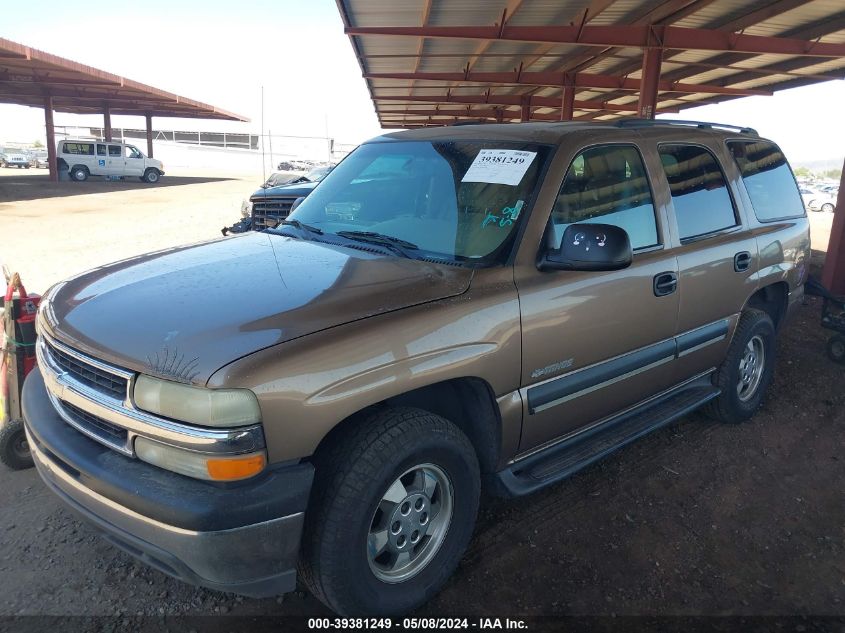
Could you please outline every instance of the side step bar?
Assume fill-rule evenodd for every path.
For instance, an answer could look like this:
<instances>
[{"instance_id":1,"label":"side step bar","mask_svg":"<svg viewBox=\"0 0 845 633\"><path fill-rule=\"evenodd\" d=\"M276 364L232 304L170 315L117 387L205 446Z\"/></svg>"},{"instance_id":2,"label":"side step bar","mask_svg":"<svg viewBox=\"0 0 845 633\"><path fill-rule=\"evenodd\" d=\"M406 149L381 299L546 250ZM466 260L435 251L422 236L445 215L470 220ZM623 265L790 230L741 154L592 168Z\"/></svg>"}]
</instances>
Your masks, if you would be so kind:
<instances>
[{"instance_id":1,"label":"side step bar","mask_svg":"<svg viewBox=\"0 0 845 633\"><path fill-rule=\"evenodd\" d=\"M609 420L595 427L518 461L495 474L493 483L494 491L503 496L523 496L559 481L569 476L639 438L686 415L719 395L721 391L711 384L709 376L705 376L659 398Z\"/></svg>"}]
</instances>

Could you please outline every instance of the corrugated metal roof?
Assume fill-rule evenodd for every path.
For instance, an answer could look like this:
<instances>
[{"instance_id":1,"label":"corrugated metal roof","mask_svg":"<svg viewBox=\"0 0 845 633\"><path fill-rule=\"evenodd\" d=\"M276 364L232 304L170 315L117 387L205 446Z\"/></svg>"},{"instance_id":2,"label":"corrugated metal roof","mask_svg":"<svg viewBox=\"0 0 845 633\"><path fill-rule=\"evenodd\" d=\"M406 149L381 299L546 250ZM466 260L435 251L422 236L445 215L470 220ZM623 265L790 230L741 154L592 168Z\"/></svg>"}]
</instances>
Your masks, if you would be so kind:
<instances>
[{"instance_id":1,"label":"corrugated metal roof","mask_svg":"<svg viewBox=\"0 0 845 633\"><path fill-rule=\"evenodd\" d=\"M802 55L737 53L730 46L739 35L805 40L809 49L813 42L845 44L845 3L841 0L571 0L408 0L401 2L382 0L336 0L346 28L366 27L494 27L491 36L441 37L442 33L403 34L363 33L349 35L383 128L437 124L482 116L518 121L524 109L513 97L562 100L564 73L586 73L587 85L575 88L575 119L612 119L637 113L637 90L589 86L591 76L640 80L643 55L640 45L612 46L583 45L584 39L542 42L497 38L503 28L530 27L577 27L579 36L584 27L633 27L677 27L731 34L724 49L664 50L661 79L708 90L698 93L674 83L658 94L658 109L681 109L731 99L737 95L714 92L713 88L771 91L845 77L845 57L817 57ZM528 107L531 116L550 118L562 110L544 102ZM521 81L522 73L556 73L542 83ZM423 76L427 73L452 73L448 78Z\"/></svg>"},{"instance_id":2,"label":"corrugated metal roof","mask_svg":"<svg viewBox=\"0 0 845 633\"><path fill-rule=\"evenodd\" d=\"M249 119L203 103L177 95L4 39L0 37L0 102L39 107L44 107L47 95L53 97L53 110L74 113L102 113L106 105L113 114L145 115L249 121Z\"/></svg>"}]
</instances>

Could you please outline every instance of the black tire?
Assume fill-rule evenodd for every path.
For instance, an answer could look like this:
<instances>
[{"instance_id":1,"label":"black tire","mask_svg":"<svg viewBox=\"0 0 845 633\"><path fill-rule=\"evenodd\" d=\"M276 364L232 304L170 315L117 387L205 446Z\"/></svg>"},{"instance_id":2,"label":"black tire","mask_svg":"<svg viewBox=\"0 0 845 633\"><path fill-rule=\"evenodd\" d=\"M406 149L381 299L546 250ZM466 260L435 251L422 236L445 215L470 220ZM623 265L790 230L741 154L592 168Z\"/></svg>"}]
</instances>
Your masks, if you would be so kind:
<instances>
[{"instance_id":1,"label":"black tire","mask_svg":"<svg viewBox=\"0 0 845 633\"><path fill-rule=\"evenodd\" d=\"M33 463L32 457L28 447L22 420L11 420L0 426L0 461L9 468L15 470L20 470L32 467Z\"/></svg>"},{"instance_id":2,"label":"black tire","mask_svg":"<svg viewBox=\"0 0 845 633\"><path fill-rule=\"evenodd\" d=\"M469 542L475 525L480 493L480 477L477 456L469 440L454 424L439 416L415 408L390 408L375 412L342 431L315 458L316 475L306 520L299 572L306 585L324 603L341 615L398 615L418 607L436 594L455 569ZM405 580L389 582L379 578L368 553L370 532L382 511L383 498L404 473L431 466L446 474L451 490L451 519L439 533L445 534L413 576ZM426 554L424 542L435 543L434 536L418 537L421 554ZM397 502L394 507L402 511L408 504ZM435 523L434 504L432 500L431 526ZM398 525L384 514L388 526Z\"/></svg>"},{"instance_id":3,"label":"black tire","mask_svg":"<svg viewBox=\"0 0 845 633\"><path fill-rule=\"evenodd\" d=\"M160 173L155 168L151 168L146 170L142 179L145 182L152 184L157 183L160 179Z\"/></svg>"},{"instance_id":4,"label":"black tire","mask_svg":"<svg viewBox=\"0 0 845 633\"><path fill-rule=\"evenodd\" d=\"M828 213L830 213L834 212L834 205L831 203L826 203L821 206L821 211Z\"/></svg>"},{"instance_id":5,"label":"black tire","mask_svg":"<svg viewBox=\"0 0 845 633\"><path fill-rule=\"evenodd\" d=\"M842 364L845 364L845 337L838 334L834 334L829 339L826 346L828 357L835 362Z\"/></svg>"},{"instance_id":6,"label":"black tire","mask_svg":"<svg viewBox=\"0 0 845 633\"><path fill-rule=\"evenodd\" d=\"M89 176L89 170L84 166L74 166L70 171L70 175L73 181L81 182L87 180Z\"/></svg>"},{"instance_id":7,"label":"black tire","mask_svg":"<svg viewBox=\"0 0 845 633\"><path fill-rule=\"evenodd\" d=\"M720 396L710 402L706 412L712 417L724 423L737 424L748 420L760 408L772 379L775 363L775 328L769 315L761 310L748 309L742 313L726 358L714 374L714 384L722 389ZM754 367L761 366L758 380L753 388L741 395L740 377L753 373L743 369L742 362L747 358L746 351L750 344L756 346L758 341L763 353L757 353Z\"/></svg>"}]
</instances>

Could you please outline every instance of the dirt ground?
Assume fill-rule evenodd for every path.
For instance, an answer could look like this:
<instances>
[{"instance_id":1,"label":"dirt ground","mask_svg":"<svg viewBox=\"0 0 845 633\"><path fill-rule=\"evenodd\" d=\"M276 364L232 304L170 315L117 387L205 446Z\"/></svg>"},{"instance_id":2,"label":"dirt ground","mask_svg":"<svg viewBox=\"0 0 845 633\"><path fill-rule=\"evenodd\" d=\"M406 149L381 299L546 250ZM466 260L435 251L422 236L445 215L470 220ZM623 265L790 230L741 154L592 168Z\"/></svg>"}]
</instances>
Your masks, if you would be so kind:
<instances>
[{"instance_id":1,"label":"dirt ground","mask_svg":"<svg viewBox=\"0 0 845 633\"><path fill-rule=\"evenodd\" d=\"M775 381L764 407L748 424L723 427L697 413L644 439L562 483L530 497L514 501L487 500L482 507L474 539L456 574L438 597L421 609L419 615L845 615L845 368L826 359L824 348L827 333L819 327L820 303L812 298L781 336ZM144 566L104 542L63 507L32 471L1 471L0 482L0 615L29 614L66 615L329 615L326 609L305 592L266 600L252 600L190 587ZM156 189L113 191L0 204L0 236L21 229L23 238L10 254L36 289L78 270L142 250L213 237L221 225L236 218L241 197L251 191L252 181L214 180ZM824 249L820 236L830 227L829 217L813 214L815 246Z\"/></svg>"}]
</instances>

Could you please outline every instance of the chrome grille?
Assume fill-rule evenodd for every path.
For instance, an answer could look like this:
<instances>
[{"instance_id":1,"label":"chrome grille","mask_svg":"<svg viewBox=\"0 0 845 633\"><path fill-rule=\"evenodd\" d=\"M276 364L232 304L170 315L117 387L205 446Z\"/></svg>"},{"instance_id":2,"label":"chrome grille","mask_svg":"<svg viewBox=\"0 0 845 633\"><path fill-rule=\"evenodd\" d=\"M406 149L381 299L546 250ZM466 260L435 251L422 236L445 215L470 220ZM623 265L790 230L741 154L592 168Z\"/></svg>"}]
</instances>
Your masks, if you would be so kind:
<instances>
[{"instance_id":1,"label":"chrome grille","mask_svg":"<svg viewBox=\"0 0 845 633\"><path fill-rule=\"evenodd\" d=\"M123 400L127 397L127 379L116 375L90 364L60 349L48 341L47 343L50 349L50 353L55 363L74 377L78 381L107 395Z\"/></svg>"},{"instance_id":2,"label":"chrome grille","mask_svg":"<svg viewBox=\"0 0 845 633\"><path fill-rule=\"evenodd\" d=\"M282 198L257 198L253 199L252 220L254 230L262 230L268 227L268 218L279 220L285 219L289 214L296 197L284 197Z\"/></svg>"},{"instance_id":3,"label":"chrome grille","mask_svg":"<svg viewBox=\"0 0 845 633\"><path fill-rule=\"evenodd\" d=\"M128 433L126 429L115 426L104 420L85 411L74 405L64 401L60 401L62 407L73 419L78 428L88 435L93 436L103 442L111 446L123 448L126 444Z\"/></svg>"}]
</instances>

